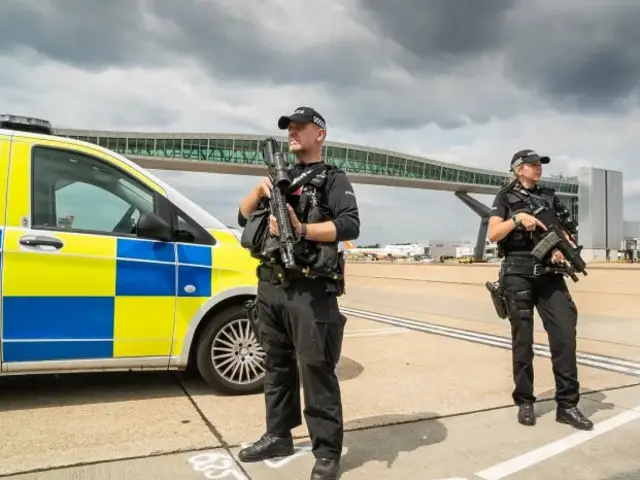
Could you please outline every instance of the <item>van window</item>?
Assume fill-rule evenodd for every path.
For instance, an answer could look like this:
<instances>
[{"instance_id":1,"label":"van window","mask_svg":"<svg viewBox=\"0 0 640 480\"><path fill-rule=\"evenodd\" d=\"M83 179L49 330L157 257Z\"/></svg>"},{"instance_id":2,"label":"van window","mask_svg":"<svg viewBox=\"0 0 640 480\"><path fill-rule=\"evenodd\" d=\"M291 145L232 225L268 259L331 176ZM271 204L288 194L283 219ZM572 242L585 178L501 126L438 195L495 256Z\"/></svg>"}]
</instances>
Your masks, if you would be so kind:
<instances>
[{"instance_id":1,"label":"van window","mask_svg":"<svg viewBox=\"0 0 640 480\"><path fill-rule=\"evenodd\" d=\"M212 235L203 228L176 206L173 206L173 218L175 238L177 242L198 244L205 245L215 245L215 240Z\"/></svg>"},{"instance_id":2,"label":"van window","mask_svg":"<svg viewBox=\"0 0 640 480\"><path fill-rule=\"evenodd\" d=\"M75 152L38 146L33 149L32 164L32 222L33 228L57 229L134 236L137 221L141 214L147 212L157 212L156 196L153 191L123 173L116 168L94 158Z\"/></svg>"}]
</instances>

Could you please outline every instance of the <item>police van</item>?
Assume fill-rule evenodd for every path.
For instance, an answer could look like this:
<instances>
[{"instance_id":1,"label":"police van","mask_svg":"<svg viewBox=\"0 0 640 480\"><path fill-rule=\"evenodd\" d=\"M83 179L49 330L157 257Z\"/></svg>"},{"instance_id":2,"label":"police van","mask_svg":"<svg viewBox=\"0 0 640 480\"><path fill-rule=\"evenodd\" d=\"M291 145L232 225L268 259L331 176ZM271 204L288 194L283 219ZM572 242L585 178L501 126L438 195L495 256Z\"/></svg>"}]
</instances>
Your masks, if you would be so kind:
<instances>
[{"instance_id":1,"label":"police van","mask_svg":"<svg viewBox=\"0 0 640 480\"><path fill-rule=\"evenodd\" d=\"M262 390L264 353L257 343L243 306L245 302L256 297L256 262L240 244L237 233L158 178L121 155L97 145L56 135L49 121L20 116L0 114L0 296L0 375L132 370L184 370L192 366L215 390L229 394L253 393Z\"/></svg>"}]
</instances>

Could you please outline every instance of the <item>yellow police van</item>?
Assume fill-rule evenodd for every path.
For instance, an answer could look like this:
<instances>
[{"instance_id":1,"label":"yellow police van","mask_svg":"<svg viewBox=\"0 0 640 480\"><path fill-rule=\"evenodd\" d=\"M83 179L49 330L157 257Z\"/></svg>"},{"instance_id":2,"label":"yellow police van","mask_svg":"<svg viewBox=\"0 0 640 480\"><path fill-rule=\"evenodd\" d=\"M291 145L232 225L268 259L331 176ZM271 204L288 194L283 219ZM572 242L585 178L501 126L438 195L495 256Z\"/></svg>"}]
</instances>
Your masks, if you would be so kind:
<instances>
[{"instance_id":1,"label":"yellow police van","mask_svg":"<svg viewBox=\"0 0 640 480\"><path fill-rule=\"evenodd\" d=\"M252 393L262 390L264 353L257 343L242 304L256 296L256 261L242 248L235 232L164 182L121 155L97 145L55 135L49 121L12 115L0 115L0 241L1 297L0 375L132 370L183 370L193 366L216 391L232 394Z\"/></svg>"}]
</instances>

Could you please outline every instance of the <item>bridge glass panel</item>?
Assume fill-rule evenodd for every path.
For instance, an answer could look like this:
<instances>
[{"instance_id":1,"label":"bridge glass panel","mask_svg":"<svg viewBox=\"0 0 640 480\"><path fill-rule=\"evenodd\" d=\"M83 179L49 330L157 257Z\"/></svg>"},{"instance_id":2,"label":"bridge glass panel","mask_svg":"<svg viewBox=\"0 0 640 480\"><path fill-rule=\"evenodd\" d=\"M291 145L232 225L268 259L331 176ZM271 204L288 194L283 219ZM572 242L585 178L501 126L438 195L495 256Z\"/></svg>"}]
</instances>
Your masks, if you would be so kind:
<instances>
[{"instance_id":1,"label":"bridge glass panel","mask_svg":"<svg viewBox=\"0 0 640 480\"><path fill-rule=\"evenodd\" d=\"M339 147L331 146L327 146L327 162L339 168L348 171L347 158L347 149Z\"/></svg>"},{"instance_id":2,"label":"bridge glass panel","mask_svg":"<svg viewBox=\"0 0 640 480\"><path fill-rule=\"evenodd\" d=\"M458 180L458 170L453 168L445 167L443 167L442 170L441 178L439 180L451 182L457 182Z\"/></svg>"},{"instance_id":3,"label":"bridge glass panel","mask_svg":"<svg viewBox=\"0 0 640 480\"><path fill-rule=\"evenodd\" d=\"M459 182L473 184L475 183L474 173L464 170L459 170L458 173L458 177L457 181Z\"/></svg>"},{"instance_id":4,"label":"bridge glass panel","mask_svg":"<svg viewBox=\"0 0 640 480\"><path fill-rule=\"evenodd\" d=\"M207 154L207 161L230 163L233 161L233 157L234 139L210 139Z\"/></svg>"},{"instance_id":5,"label":"bridge glass panel","mask_svg":"<svg viewBox=\"0 0 640 480\"><path fill-rule=\"evenodd\" d=\"M387 162L387 157L377 153L368 153L367 157L366 172L364 173L375 175L388 175Z\"/></svg>"},{"instance_id":6,"label":"bridge glass panel","mask_svg":"<svg viewBox=\"0 0 640 480\"><path fill-rule=\"evenodd\" d=\"M420 162L408 159L406 161L406 172L407 176L411 178L422 179L424 178L426 165L424 162Z\"/></svg>"},{"instance_id":7,"label":"bridge glass panel","mask_svg":"<svg viewBox=\"0 0 640 480\"><path fill-rule=\"evenodd\" d=\"M343 169L348 173L361 173L363 169L364 164L362 160L362 151L357 149L346 149L346 157Z\"/></svg>"},{"instance_id":8,"label":"bridge glass panel","mask_svg":"<svg viewBox=\"0 0 640 480\"><path fill-rule=\"evenodd\" d=\"M387 156L388 160L387 175L399 177L406 177L406 160L403 158L389 155ZM385 156L378 154L383 157Z\"/></svg>"},{"instance_id":9,"label":"bridge glass panel","mask_svg":"<svg viewBox=\"0 0 640 480\"><path fill-rule=\"evenodd\" d=\"M366 173L367 158L367 154L363 150L355 149L348 149L347 154L347 158L348 172L357 173Z\"/></svg>"},{"instance_id":10,"label":"bridge glass panel","mask_svg":"<svg viewBox=\"0 0 640 480\"><path fill-rule=\"evenodd\" d=\"M259 147L259 142L256 140L235 140L235 148L233 152L233 159L235 163L246 164L260 164L264 163L262 159L262 154L258 151Z\"/></svg>"},{"instance_id":11,"label":"bridge glass panel","mask_svg":"<svg viewBox=\"0 0 640 480\"><path fill-rule=\"evenodd\" d=\"M440 180L442 175L442 167L438 165L426 164L424 177L423 178L430 180Z\"/></svg>"},{"instance_id":12,"label":"bridge glass panel","mask_svg":"<svg viewBox=\"0 0 640 480\"><path fill-rule=\"evenodd\" d=\"M486 174L482 174L480 173L475 175L475 182L476 184L485 185L489 184L491 175Z\"/></svg>"},{"instance_id":13,"label":"bridge glass panel","mask_svg":"<svg viewBox=\"0 0 640 480\"><path fill-rule=\"evenodd\" d=\"M206 160L207 140L204 140L204 148L201 144L201 140L197 139L185 138L182 143L182 152L183 158L190 160Z\"/></svg>"}]
</instances>

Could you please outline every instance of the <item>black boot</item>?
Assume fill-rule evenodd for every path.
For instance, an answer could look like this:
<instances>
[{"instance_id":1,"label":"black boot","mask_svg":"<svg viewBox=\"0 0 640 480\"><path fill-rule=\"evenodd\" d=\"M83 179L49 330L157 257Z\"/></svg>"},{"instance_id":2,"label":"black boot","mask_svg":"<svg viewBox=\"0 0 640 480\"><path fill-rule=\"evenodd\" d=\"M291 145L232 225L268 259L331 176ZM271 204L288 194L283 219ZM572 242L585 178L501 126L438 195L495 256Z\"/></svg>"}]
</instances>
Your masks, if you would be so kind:
<instances>
[{"instance_id":1,"label":"black boot","mask_svg":"<svg viewBox=\"0 0 640 480\"><path fill-rule=\"evenodd\" d=\"M283 437L278 437L272 434L265 433L258 441L247 447L239 451L238 455L238 459L243 462L257 462L277 457L284 457L292 455L294 451L293 441L291 436Z\"/></svg>"},{"instance_id":2,"label":"black boot","mask_svg":"<svg viewBox=\"0 0 640 480\"><path fill-rule=\"evenodd\" d=\"M315 460L316 461L311 473L310 480L337 480L340 466L339 460L333 459L328 459L320 458Z\"/></svg>"},{"instance_id":3,"label":"black boot","mask_svg":"<svg viewBox=\"0 0 640 480\"><path fill-rule=\"evenodd\" d=\"M518 416L518 422L523 425L529 426L533 426L536 422L536 418L534 410L534 405L531 403L524 403L519 405Z\"/></svg>"},{"instance_id":4,"label":"black boot","mask_svg":"<svg viewBox=\"0 0 640 480\"><path fill-rule=\"evenodd\" d=\"M558 407L556 414L556 421L560 423L567 424L579 430L591 430L594 426L592 421L586 418L577 407L572 407L568 408Z\"/></svg>"}]
</instances>

